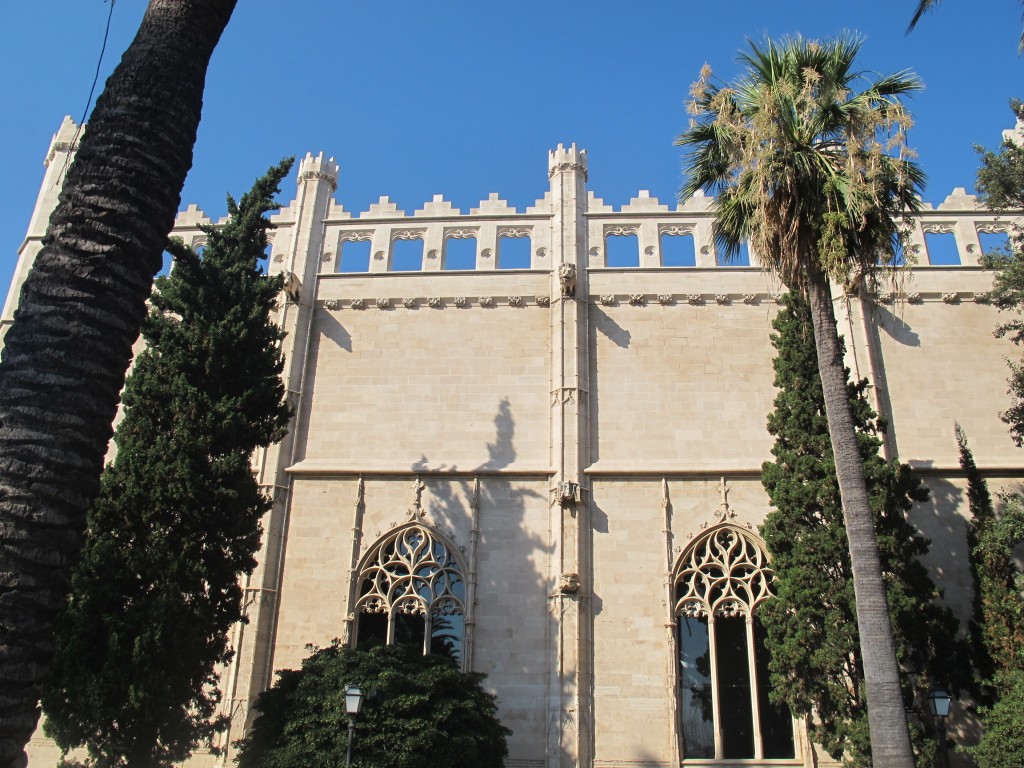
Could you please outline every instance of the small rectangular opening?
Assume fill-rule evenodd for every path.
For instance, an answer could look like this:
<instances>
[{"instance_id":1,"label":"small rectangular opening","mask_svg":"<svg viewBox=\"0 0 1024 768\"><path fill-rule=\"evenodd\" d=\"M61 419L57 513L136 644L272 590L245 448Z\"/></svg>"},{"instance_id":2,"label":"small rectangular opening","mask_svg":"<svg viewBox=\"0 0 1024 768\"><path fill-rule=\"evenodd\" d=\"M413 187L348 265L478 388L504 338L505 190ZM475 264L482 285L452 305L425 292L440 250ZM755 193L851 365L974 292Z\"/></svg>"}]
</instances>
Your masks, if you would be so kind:
<instances>
[{"instance_id":1,"label":"small rectangular opening","mask_svg":"<svg viewBox=\"0 0 1024 768\"><path fill-rule=\"evenodd\" d=\"M155 277L163 277L169 275L173 264L173 257L171 253L165 250L162 255L162 265Z\"/></svg>"},{"instance_id":2,"label":"small rectangular opening","mask_svg":"<svg viewBox=\"0 0 1024 768\"><path fill-rule=\"evenodd\" d=\"M979 238L983 255L991 255L1007 256L1011 254L1009 239L1007 232L980 232Z\"/></svg>"},{"instance_id":3,"label":"small rectangular opening","mask_svg":"<svg viewBox=\"0 0 1024 768\"><path fill-rule=\"evenodd\" d=\"M954 233L925 233L925 242L930 264L935 265L959 265L961 262Z\"/></svg>"},{"instance_id":4,"label":"small rectangular opening","mask_svg":"<svg viewBox=\"0 0 1024 768\"><path fill-rule=\"evenodd\" d=\"M423 239L415 239L411 240L399 239L392 242L392 247L390 271L422 271L424 244Z\"/></svg>"},{"instance_id":5,"label":"small rectangular opening","mask_svg":"<svg viewBox=\"0 0 1024 768\"><path fill-rule=\"evenodd\" d=\"M531 239L527 237L506 237L499 238L498 245L498 269L527 269L531 267Z\"/></svg>"},{"instance_id":6,"label":"small rectangular opening","mask_svg":"<svg viewBox=\"0 0 1024 768\"><path fill-rule=\"evenodd\" d=\"M690 234L680 235L662 234L660 238L661 258L661 266L668 267L689 267L696 266L694 237Z\"/></svg>"},{"instance_id":7,"label":"small rectangular opening","mask_svg":"<svg viewBox=\"0 0 1024 768\"><path fill-rule=\"evenodd\" d=\"M444 244L443 269L448 270L472 270L476 269L477 240L474 236L470 238L446 238Z\"/></svg>"},{"instance_id":8,"label":"small rectangular opening","mask_svg":"<svg viewBox=\"0 0 1024 768\"><path fill-rule=\"evenodd\" d=\"M723 257L720 252L717 260L718 266L741 267L750 267L749 242L743 241L740 246L738 252L734 255L727 259Z\"/></svg>"},{"instance_id":9,"label":"small rectangular opening","mask_svg":"<svg viewBox=\"0 0 1024 768\"><path fill-rule=\"evenodd\" d=\"M355 241L351 240L346 240L341 243L339 257L338 272L368 272L372 242L368 240Z\"/></svg>"},{"instance_id":10,"label":"small rectangular opening","mask_svg":"<svg viewBox=\"0 0 1024 768\"><path fill-rule=\"evenodd\" d=\"M606 267L639 267L640 262L638 237L634 234L628 235L606 235Z\"/></svg>"}]
</instances>

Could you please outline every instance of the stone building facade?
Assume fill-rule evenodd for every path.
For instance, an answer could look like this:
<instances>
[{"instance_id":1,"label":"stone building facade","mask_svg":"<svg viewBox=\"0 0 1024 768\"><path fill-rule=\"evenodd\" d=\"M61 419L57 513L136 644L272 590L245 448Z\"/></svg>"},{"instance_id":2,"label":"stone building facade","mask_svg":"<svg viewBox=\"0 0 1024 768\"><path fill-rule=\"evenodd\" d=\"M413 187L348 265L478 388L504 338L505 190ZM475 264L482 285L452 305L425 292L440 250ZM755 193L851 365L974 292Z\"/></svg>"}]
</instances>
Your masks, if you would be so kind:
<instances>
[{"instance_id":1,"label":"stone building facade","mask_svg":"<svg viewBox=\"0 0 1024 768\"><path fill-rule=\"evenodd\" d=\"M509 768L661 768L681 765L828 765L807 741L800 724L771 714L760 700L756 611L769 594L770 564L756 531L770 507L758 474L772 447L765 425L773 401L771 327L780 286L756 266L719 265L711 232L711 200L700 196L673 208L643 193L616 210L589 192L586 151L561 145L547 156L548 187L534 205L519 212L494 195L464 214L438 196L410 215L385 198L355 216L332 199L340 174L333 160L307 155L298 165L296 197L276 214L269 271L287 275L277 320L287 332L285 380L296 413L287 439L260 454L256 470L272 499L258 570L244 580L248 623L234 631L235 660L222 676L225 709L233 720L223 745L241 736L256 697L280 669L297 667L310 644L410 636L427 648L447 642L465 668L486 673L511 736ZM1024 463L997 414L1005 407L1008 344L991 336L997 313L985 300L992 278L977 264L985 235L1007 231L1011 222L982 209L960 188L935 207L925 206L909 238L918 263L900 286L875 294L837 295L836 307L853 375L870 379L875 404L891 425L883 450L917 467L933 497L913 510L913 521L934 542L928 565L963 620L969 612L970 578L965 554L965 484L958 466L952 423L958 420L971 438L978 464L996 488L1017 486ZM75 131L69 119L53 141L44 182L1 322L10 323L20 284L38 250ZM201 245L203 212L192 205L178 216L175 235ZM396 272L395 255L402 241L420 241L419 269ZM475 263L455 271L447 258L455 240L474 240ZM339 272L346 254L369 243L365 272ZM32 764L46 765L56 754L42 736L31 743ZM635 243L634 265L616 267L609 246ZM529 258L510 267L502 252L529 242ZM957 260L932 264L943 237ZM701 673L711 695L702 708L694 693ZM190 762L200 766L231 762L200 753Z\"/></svg>"}]
</instances>

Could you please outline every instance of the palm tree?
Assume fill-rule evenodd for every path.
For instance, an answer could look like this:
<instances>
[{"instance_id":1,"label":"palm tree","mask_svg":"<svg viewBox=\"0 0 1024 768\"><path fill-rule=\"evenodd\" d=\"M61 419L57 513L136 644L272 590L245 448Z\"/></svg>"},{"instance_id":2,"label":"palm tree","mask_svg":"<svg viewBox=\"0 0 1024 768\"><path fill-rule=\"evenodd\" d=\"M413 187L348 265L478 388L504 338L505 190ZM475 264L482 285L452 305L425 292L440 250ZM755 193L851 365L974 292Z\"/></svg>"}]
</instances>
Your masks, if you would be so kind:
<instances>
[{"instance_id":1,"label":"palm tree","mask_svg":"<svg viewBox=\"0 0 1024 768\"><path fill-rule=\"evenodd\" d=\"M915 196L924 176L909 158L904 139L909 120L899 98L922 87L917 77L908 72L871 79L853 68L862 41L854 36L820 43L798 37L753 44L740 58L747 71L736 83L722 87L712 84L707 66L692 89L691 126L675 143L692 148L685 169L688 177L679 197L684 200L702 189L716 195L715 242L726 259L734 257L747 239L766 267L794 290L804 292L811 305L818 358L854 576L858 626L864 664L874 765L890 768L911 768L914 764L871 511L847 393L844 361L833 308L830 279L850 285L874 276L877 264L892 262L907 214L920 206Z\"/></svg>"},{"instance_id":2,"label":"palm tree","mask_svg":"<svg viewBox=\"0 0 1024 768\"><path fill-rule=\"evenodd\" d=\"M920 0L914 15L911 20L907 29L907 33L911 32L916 26L925 13L932 11L939 5L940 0ZM1018 46L1018 53L1024 53L1024 32L1022 32ZM1024 22L1024 10L1022 10L1022 22ZM1024 0L1022 0L1021 4L1024 9Z\"/></svg>"},{"instance_id":3,"label":"palm tree","mask_svg":"<svg viewBox=\"0 0 1024 768\"><path fill-rule=\"evenodd\" d=\"M180 192L192 160L207 65L237 0L151 0L138 32L97 102L50 221L43 247L23 287L14 322L7 334L0 369L0 768L19 768L27 763L23 750L37 723L40 688L54 652L54 624L67 598L69 572L80 551L87 505L95 496L120 392L145 311L145 303L180 201Z\"/></svg>"}]
</instances>

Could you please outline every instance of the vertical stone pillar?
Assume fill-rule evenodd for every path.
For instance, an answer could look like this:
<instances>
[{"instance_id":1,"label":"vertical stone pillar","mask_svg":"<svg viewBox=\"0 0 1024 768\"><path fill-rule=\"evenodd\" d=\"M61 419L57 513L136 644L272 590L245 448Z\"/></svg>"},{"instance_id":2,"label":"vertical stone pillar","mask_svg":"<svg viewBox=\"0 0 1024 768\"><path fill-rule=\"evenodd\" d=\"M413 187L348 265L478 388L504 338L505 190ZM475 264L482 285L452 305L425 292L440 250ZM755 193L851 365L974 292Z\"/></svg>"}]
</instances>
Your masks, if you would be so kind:
<instances>
[{"instance_id":1,"label":"vertical stone pillar","mask_svg":"<svg viewBox=\"0 0 1024 768\"><path fill-rule=\"evenodd\" d=\"M293 446L302 444L301 401L309 386L306 356L316 308L317 279L323 251L324 221L338 178L338 165L332 160L308 155L299 163L294 232L283 261L272 263L272 273L284 273L287 285L279 298L278 322L286 333L284 341L285 367L282 376L293 413L287 435L281 443L267 447L257 458L256 473L263 489L273 500L273 507L264 522L264 535L257 568L244 584L244 602L248 623L237 625L232 637L235 656L222 678L224 711L231 716L228 732L222 735L220 765L232 759L230 744L243 736L257 696L272 683L273 651L291 493L291 480L285 470L297 459Z\"/></svg>"},{"instance_id":2,"label":"vertical stone pillar","mask_svg":"<svg viewBox=\"0 0 1024 768\"><path fill-rule=\"evenodd\" d=\"M551 528L553 535L551 614L554 625L549 660L547 767L566 768L590 764L591 727L590 598L591 589L589 504L590 498L582 473L589 454L589 414L588 305L586 199L587 162L586 151L560 145L549 153L549 174L553 217L551 221L552 286L551 391L551 463L554 469L551 505Z\"/></svg>"},{"instance_id":3,"label":"vertical stone pillar","mask_svg":"<svg viewBox=\"0 0 1024 768\"><path fill-rule=\"evenodd\" d=\"M19 258L0 320L0 340L13 320L14 312L18 305L21 288L42 246L42 240L46 232L50 217L58 202L58 196L68 169L74 157L80 138L79 126L67 115L51 142L44 164L46 170L25 238L19 249Z\"/></svg>"}]
</instances>

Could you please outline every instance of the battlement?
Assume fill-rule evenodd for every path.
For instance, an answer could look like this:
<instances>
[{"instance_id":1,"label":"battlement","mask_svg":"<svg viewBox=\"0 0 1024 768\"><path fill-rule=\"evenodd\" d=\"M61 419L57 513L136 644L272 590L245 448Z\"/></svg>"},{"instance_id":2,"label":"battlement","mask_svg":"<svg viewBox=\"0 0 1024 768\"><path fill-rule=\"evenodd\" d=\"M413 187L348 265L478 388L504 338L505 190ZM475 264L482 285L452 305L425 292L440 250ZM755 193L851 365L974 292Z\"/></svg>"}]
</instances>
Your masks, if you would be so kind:
<instances>
[{"instance_id":1,"label":"battlement","mask_svg":"<svg viewBox=\"0 0 1024 768\"><path fill-rule=\"evenodd\" d=\"M80 128L70 115L66 115L60 127L53 137L46 157L44 161L44 166L48 167L58 153L72 152L77 149L78 144L85 129L84 125Z\"/></svg>"},{"instance_id":2,"label":"battlement","mask_svg":"<svg viewBox=\"0 0 1024 768\"><path fill-rule=\"evenodd\" d=\"M565 261L588 269L669 268L731 268L716 253L713 231L715 200L699 192L683 203L663 203L647 190L641 190L625 205L611 207L589 190L571 199L586 230L580 253L556 253L552 230L556 210L566 204L568 191L554 177L564 172L586 172L587 152L573 144L548 151L549 189L532 205L520 211L494 192L466 213L438 194L409 213L386 195L360 213L351 213L331 199L322 217L323 232L318 273L351 272L435 272L454 269L447 258L450 240L474 240L475 257L466 261L464 242L458 246L463 255L458 269L487 271L510 266L503 261L502 246L529 254L525 263L520 254L515 269L552 270ZM908 232L907 261L920 266L977 266L988 235L1008 234L1022 213L995 213L985 208L964 187L957 187L938 204L923 203ZM299 214L299 196L270 219L275 224L272 269L283 268ZM299 183L315 178L327 180L333 189L338 179L338 163L308 153L299 166ZM178 217L174 231L187 241L199 243L204 214L192 205ZM346 247L361 252L359 267L341 257ZM419 261L409 263L410 241L419 241ZM739 266L758 266L757 254L750 251L748 260ZM395 252L407 254L397 267ZM623 245L634 254L622 259ZM510 245L509 238L521 240Z\"/></svg>"},{"instance_id":3,"label":"battlement","mask_svg":"<svg viewBox=\"0 0 1024 768\"><path fill-rule=\"evenodd\" d=\"M556 149L549 151L549 159L548 163L549 177L560 171L573 171L580 172L586 181L587 175L587 153L585 149L578 149L575 143L572 143L569 148L565 148L562 144L558 144Z\"/></svg>"},{"instance_id":4,"label":"battlement","mask_svg":"<svg viewBox=\"0 0 1024 768\"><path fill-rule=\"evenodd\" d=\"M310 152L301 160L298 170L298 183L308 180L326 180L331 186L332 190L337 188L340 169L334 158L324 159L324 153L320 152L315 158Z\"/></svg>"}]
</instances>

